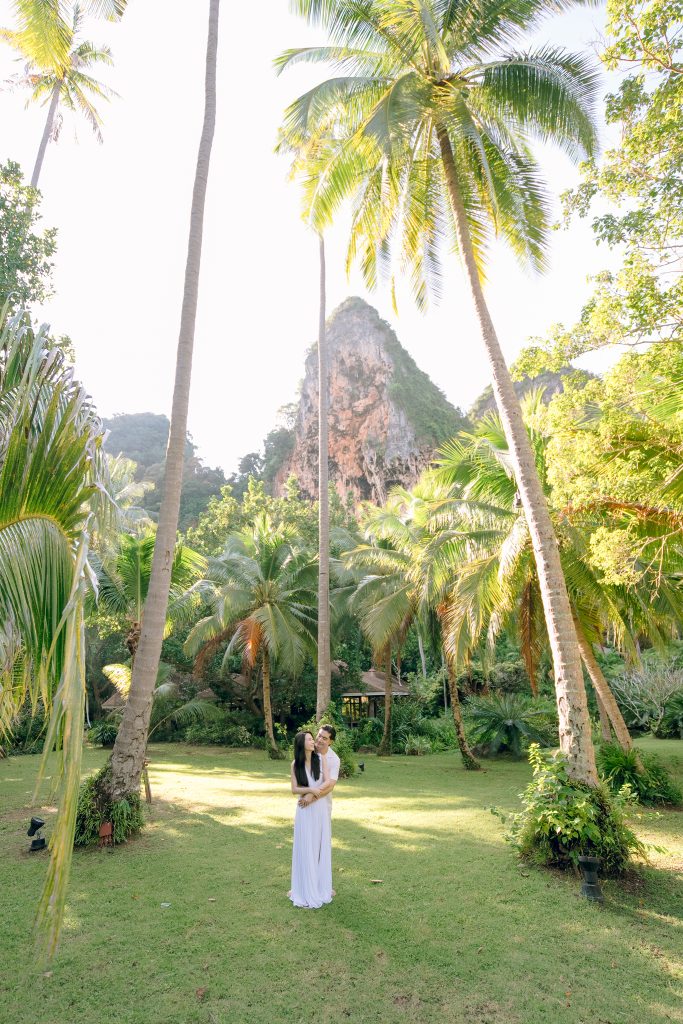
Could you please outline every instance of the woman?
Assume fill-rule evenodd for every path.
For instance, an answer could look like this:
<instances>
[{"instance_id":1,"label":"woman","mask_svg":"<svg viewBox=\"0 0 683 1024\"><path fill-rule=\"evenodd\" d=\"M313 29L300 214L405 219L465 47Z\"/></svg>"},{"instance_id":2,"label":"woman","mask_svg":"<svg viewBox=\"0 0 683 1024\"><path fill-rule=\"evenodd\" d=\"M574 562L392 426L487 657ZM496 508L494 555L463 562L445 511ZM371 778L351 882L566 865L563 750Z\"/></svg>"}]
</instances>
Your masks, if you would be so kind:
<instances>
[{"instance_id":1,"label":"woman","mask_svg":"<svg viewBox=\"0 0 683 1024\"><path fill-rule=\"evenodd\" d=\"M294 837L290 899L295 906L307 908L318 908L332 901L331 839L330 817L325 801L318 798L317 793L326 781L321 760L315 749L315 741L311 732L298 732L294 741L294 758L291 768L291 788L297 799L294 826ZM304 807L299 803L300 797L311 793L313 801Z\"/></svg>"}]
</instances>

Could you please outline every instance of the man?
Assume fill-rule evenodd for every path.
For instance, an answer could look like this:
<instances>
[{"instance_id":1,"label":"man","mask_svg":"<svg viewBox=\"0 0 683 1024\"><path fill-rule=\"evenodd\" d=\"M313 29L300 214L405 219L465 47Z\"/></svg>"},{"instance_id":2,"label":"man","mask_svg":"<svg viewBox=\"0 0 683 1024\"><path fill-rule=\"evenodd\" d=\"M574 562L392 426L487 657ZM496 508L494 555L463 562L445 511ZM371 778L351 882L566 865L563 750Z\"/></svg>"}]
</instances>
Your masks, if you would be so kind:
<instances>
[{"instance_id":1,"label":"man","mask_svg":"<svg viewBox=\"0 0 683 1024\"><path fill-rule=\"evenodd\" d=\"M339 778L340 764L340 759L336 753L331 747L336 738L336 731L333 725L324 725L319 729L316 739L316 750L323 763L323 774L327 775L328 781L314 793L307 794L300 798L299 804L304 807L310 805L314 799L325 799L327 803L330 819L332 814L332 792Z\"/></svg>"}]
</instances>

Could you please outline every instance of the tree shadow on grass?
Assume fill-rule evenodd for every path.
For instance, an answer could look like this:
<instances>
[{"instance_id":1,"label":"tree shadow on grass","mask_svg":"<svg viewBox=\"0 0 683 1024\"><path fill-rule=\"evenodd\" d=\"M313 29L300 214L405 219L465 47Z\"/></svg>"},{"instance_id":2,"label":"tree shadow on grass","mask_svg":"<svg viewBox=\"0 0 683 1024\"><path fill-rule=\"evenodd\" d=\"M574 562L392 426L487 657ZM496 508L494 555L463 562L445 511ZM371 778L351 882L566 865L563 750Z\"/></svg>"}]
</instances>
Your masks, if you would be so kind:
<instances>
[{"instance_id":1,"label":"tree shadow on grass","mask_svg":"<svg viewBox=\"0 0 683 1024\"><path fill-rule=\"evenodd\" d=\"M431 772L424 781L424 765L372 771L344 786L334 805L334 874L338 897L317 913L294 909L287 900L294 808L282 764L245 757L244 764L186 765L177 756L159 757L155 747L152 768L158 783L148 827L141 837L110 853L96 850L75 853L66 937L54 971L60 988L37 977L42 1004L35 1024L68 1018L75 1024L95 1024L97 1009L79 1008L86 997L76 966L79 956L97 976L97 1005L106 1000L125 1024L234 1024L309 1020L319 1014L321 993L337 1019L360 1024L540 1024L551 1020L573 1024L658 1024L677 1019L676 964L680 949L680 893L670 872L645 869L637 884L606 883L606 907L594 907L577 898L579 883L575 877L520 866L483 806L493 795L477 776ZM4 911L16 934L29 936L36 891L27 901L5 887ZM229 781L225 793L215 785L212 802L205 801L198 775L215 784L217 773ZM518 780L499 773L494 799L517 792ZM15 937L17 978L31 955ZM175 774L189 782L190 795L174 800ZM21 999L7 1005L8 1019L19 1018ZM411 789L422 778L422 793ZM195 989L208 991L199 1002Z\"/></svg>"}]
</instances>

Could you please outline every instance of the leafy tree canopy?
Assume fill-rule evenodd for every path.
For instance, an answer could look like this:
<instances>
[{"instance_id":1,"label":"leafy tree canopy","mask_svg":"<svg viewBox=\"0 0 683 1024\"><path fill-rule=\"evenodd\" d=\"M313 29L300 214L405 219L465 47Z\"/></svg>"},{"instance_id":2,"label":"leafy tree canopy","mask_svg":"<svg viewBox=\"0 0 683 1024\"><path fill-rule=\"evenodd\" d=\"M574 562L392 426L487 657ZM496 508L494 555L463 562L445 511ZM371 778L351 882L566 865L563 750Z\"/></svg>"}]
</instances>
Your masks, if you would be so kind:
<instances>
[{"instance_id":1,"label":"leafy tree canopy","mask_svg":"<svg viewBox=\"0 0 683 1024\"><path fill-rule=\"evenodd\" d=\"M56 249L56 229L50 228L40 231L38 226L41 216L39 211L40 193L24 183L19 164L9 161L0 167L0 311L9 300L10 312L45 300L53 294L51 279L54 264L53 259Z\"/></svg>"},{"instance_id":2,"label":"leafy tree canopy","mask_svg":"<svg viewBox=\"0 0 683 1024\"><path fill-rule=\"evenodd\" d=\"M582 312L579 323L570 330L557 326L548 339L535 341L516 363L516 373L534 375L545 369L556 370L588 351L615 344L635 345L647 341L663 343L683 340L683 141L680 112L683 107L683 54L680 0L608 0L608 44L602 59L607 68L627 71L617 91L606 98L606 121L619 129L619 146L607 152L602 163L585 163L581 187L564 195L565 217L587 217L598 201L601 212L592 220L597 242L624 249L623 263L617 273L605 271L597 277L595 291Z\"/></svg>"}]
</instances>

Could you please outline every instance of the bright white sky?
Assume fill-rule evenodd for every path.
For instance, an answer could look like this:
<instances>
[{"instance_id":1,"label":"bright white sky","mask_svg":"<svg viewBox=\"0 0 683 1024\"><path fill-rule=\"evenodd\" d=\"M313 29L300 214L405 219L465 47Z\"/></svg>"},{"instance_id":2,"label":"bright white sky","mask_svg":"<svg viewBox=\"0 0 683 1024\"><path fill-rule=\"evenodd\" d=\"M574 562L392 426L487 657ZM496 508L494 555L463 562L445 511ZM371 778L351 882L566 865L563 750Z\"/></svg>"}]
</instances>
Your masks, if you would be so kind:
<instances>
[{"instance_id":1,"label":"bright white sky","mask_svg":"<svg viewBox=\"0 0 683 1024\"><path fill-rule=\"evenodd\" d=\"M48 149L41 180L44 222L60 230L54 296L42 313L57 333L68 333L75 342L78 372L104 416L119 412L170 412L193 174L202 115L204 55L208 3L204 0L131 0L123 23L88 22L85 31L92 41L111 45L116 65L101 75L121 96L103 107L105 145L98 146L86 125L67 113L60 141ZM287 0L267 0L256 9L251 3L223 3L219 55L218 122L213 154L207 210L189 428L205 462L231 472L242 455L257 448L276 421L278 407L294 400L307 350L317 335L318 244L300 220L298 188L287 180L287 165L272 152L285 104L322 76L320 70L303 68L276 79L270 62L280 50L317 41L310 28L287 12ZM407 293L399 294L399 318L394 317L386 290L369 296L357 275L347 282L343 269L344 236L341 228L328 241L328 310L352 293L365 296L396 329L399 339L454 404L467 408L487 382L487 369L456 260L447 280L445 300L425 316L416 312ZM589 293L588 275L604 267L608 253L595 247L589 223L555 233L550 274L538 280L526 275L503 249L494 255L487 295L509 361L531 335L543 335L554 322L572 323ZM42 129L45 110L25 107L22 93L0 93L0 160L18 159L29 178ZM603 26L603 9L589 8L549 20L534 41L593 49ZM562 155L543 153L544 170L555 195L577 182L577 172ZM0 49L0 82L19 69L5 46ZM0 25L11 25L10 0L0 0Z\"/></svg>"}]
</instances>

